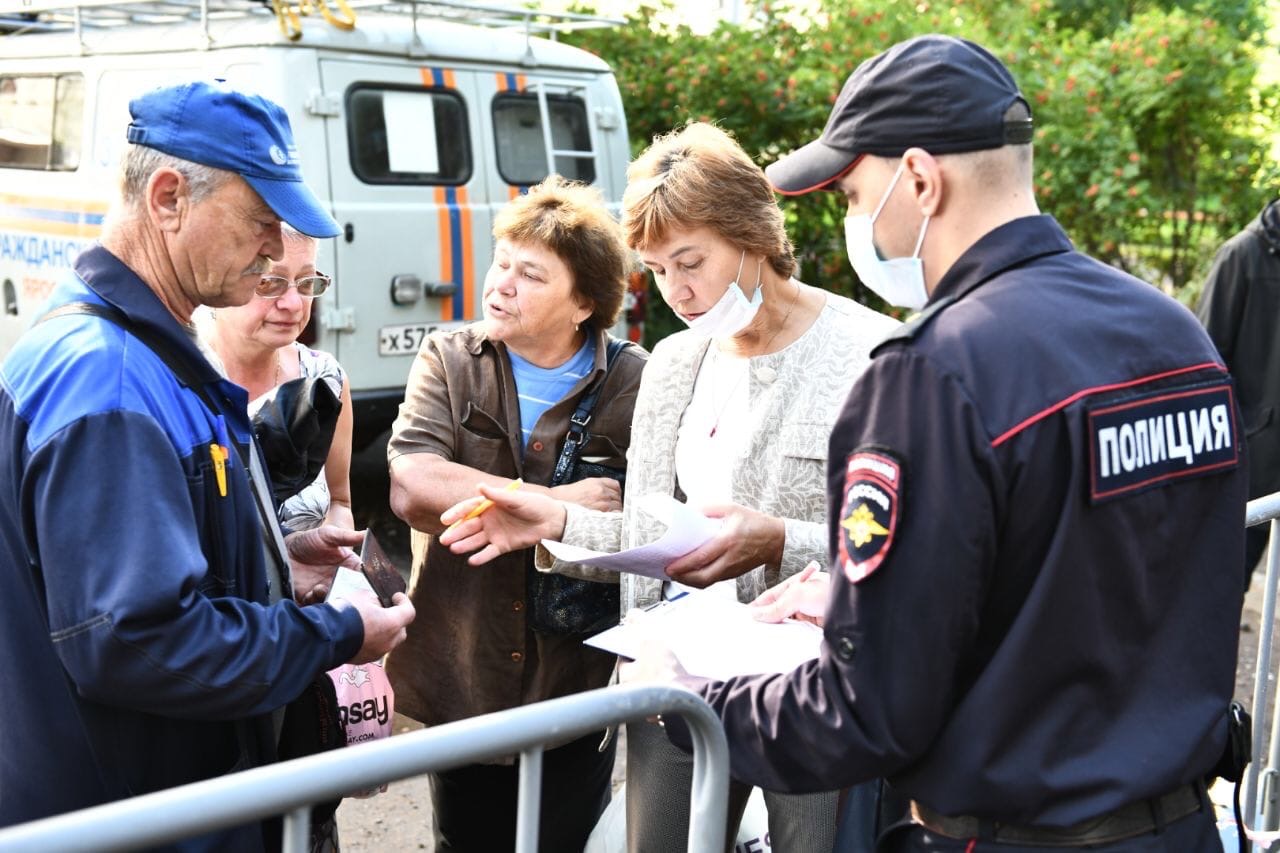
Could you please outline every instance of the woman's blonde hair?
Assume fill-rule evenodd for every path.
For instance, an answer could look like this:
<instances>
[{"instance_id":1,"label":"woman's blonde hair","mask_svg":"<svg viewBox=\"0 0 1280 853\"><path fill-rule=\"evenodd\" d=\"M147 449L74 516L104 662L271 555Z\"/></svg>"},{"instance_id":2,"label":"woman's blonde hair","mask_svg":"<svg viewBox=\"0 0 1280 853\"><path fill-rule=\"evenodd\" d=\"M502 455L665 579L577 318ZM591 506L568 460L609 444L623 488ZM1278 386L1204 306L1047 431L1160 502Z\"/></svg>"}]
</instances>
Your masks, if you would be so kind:
<instances>
[{"instance_id":1,"label":"woman's blonde hair","mask_svg":"<svg viewBox=\"0 0 1280 853\"><path fill-rule=\"evenodd\" d=\"M631 261L619 227L605 207L603 197L598 189L552 175L504 207L494 220L493 239L541 244L555 253L570 269L575 291L592 304L592 314L584 323L592 328L605 329L615 322L621 310L626 290L625 277Z\"/></svg>"},{"instance_id":2,"label":"woman's blonde hair","mask_svg":"<svg viewBox=\"0 0 1280 853\"><path fill-rule=\"evenodd\" d=\"M792 245L785 232L783 216L762 169L756 164L727 132L708 123L691 123L683 128L658 137L627 169L628 184L623 197L622 225L627 243L637 250L661 241L671 233L706 226L745 252L764 256L775 271L786 278L795 274L797 267Z\"/></svg>"}]
</instances>

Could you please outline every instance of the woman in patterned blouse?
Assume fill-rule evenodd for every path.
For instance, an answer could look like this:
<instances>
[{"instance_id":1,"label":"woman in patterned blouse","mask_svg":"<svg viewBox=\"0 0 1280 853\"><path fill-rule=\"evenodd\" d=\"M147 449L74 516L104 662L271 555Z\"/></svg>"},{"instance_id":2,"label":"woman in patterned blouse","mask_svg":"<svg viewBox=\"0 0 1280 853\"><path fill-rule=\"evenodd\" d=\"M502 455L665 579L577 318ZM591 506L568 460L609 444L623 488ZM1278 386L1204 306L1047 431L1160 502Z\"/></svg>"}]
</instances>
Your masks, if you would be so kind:
<instances>
[{"instance_id":1,"label":"woman in patterned blouse","mask_svg":"<svg viewBox=\"0 0 1280 853\"><path fill-rule=\"evenodd\" d=\"M627 240L651 272L666 304L691 328L662 340L654 349L643 376L633 418L628 487L621 512L594 512L531 494L482 492L498 505L446 534L441 541L477 564L503 552L547 538L606 552L650 543L662 534L664 526L636 507L639 499L654 493L673 496L724 522L718 535L667 566L668 582L626 573L619 576L556 561L539 547L539 569L620 582L623 612L698 588L701 596L727 596L746 603L813 561L827 565L825 467L829 433L850 386L869 361L870 350L897 322L848 299L798 282L796 261L775 197L763 172L726 132L699 122L658 139L629 168L622 217ZM628 725L627 762L627 830L629 851L681 850L687 834L691 761L653 725ZM796 796L764 792L774 851L830 851L834 840L836 792ZM730 844L751 788L734 782L730 802ZM467 514L475 500L461 502L442 517L446 524Z\"/></svg>"}]
</instances>

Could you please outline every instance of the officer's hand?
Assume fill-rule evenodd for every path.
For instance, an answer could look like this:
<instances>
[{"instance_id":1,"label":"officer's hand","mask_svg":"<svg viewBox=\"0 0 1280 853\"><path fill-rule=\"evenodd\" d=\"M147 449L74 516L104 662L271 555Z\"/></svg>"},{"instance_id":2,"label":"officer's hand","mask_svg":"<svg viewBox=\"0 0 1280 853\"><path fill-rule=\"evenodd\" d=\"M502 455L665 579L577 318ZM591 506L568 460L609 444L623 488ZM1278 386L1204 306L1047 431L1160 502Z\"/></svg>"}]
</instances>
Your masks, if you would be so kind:
<instances>
[{"instance_id":1,"label":"officer's hand","mask_svg":"<svg viewBox=\"0 0 1280 853\"><path fill-rule=\"evenodd\" d=\"M707 517L725 519L722 528L714 537L695 550L681 557L666 567L667 574L674 580L695 587L706 587L717 581L737 577L762 564L774 566L780 565L786 529L782 520L741 506L729 504L708 506L701 509Z\"/></svg>"},{"instance_id":2,"label":"officer's hand","mask_svg":"<svg viewBox=\"0 0 1280 853\"><path fill-rule=\"evenodd\" d=\"M814 623L821 628L830 594L830 575L819 570L819 563L811 562L800 572L793 575L755 599L750 605L754 619L765 622L779 622L789 618Z\"/></svg>"},{"instance_id":3,"label":"officer's hand","mask_svg":"<svg viewBox=\"0 0 1280 853\"><path fill-rule=\"evenodd\" d=\"M559 500L580 505L589 509L604 511L620 511L622 507L621 485L614 479L601 477L602 478L590 478L550 488L550 492L553 497Z\"/></svg>"},{"instance_id":4,"label":"officer's hand","mask_svg":"<svg viewBox=\"0 0 1280 853\"><path fill-rule=\"evenodd\" d=\"M361 589L352 591L349 597L331 603L340 608L353 607L360 613L364 628L364 642L356 654L348 663L357 664L377 660L404 641L407 635L406 628L415 618L415 610L408 597L403 593L396 593L392 599L393 605L386 608L382 607L376 596L368 590Z\"/></svg>"},{"instance_id":5,"label":"officer's hand","mask_svg":"<svg viewBox=\"0 0 1280 853\"><path fill-rule=\"evenodd\" d=\"M323 601L327 595L339 565L358 570L361 562L351 547L361 543L364 533L326 524L314 529L292 533L285 538L291 565L292 581L295 600L300 604L307 604Z\"/></svg>"},{"instance_id":6,"label":"officer's hand","mask_svg":"<svg viewBox=\"0 0 1280 853\"><path fill-rule=\"evenodd\" d=\"M481 565L502 554L534 545L544 538L559 540L564 533L565 511L561 502L547 495L524 489L510 490L479 485L480 495L455 504L441 515L441 520L447 527L438 540L456 554L475 552L467 562L473 566ZM485 500L493 504L473 519L466 517Z\"/></svg>"}]
</instances>

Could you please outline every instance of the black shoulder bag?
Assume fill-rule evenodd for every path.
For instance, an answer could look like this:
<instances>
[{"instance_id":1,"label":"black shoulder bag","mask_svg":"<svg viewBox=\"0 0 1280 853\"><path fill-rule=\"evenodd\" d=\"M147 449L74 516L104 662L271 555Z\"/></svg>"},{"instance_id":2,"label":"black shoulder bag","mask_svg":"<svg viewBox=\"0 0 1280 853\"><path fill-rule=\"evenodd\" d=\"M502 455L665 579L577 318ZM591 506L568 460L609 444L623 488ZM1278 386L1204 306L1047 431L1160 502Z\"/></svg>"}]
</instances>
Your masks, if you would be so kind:
<instances>
[{"instance_id":1,"label":"black shoulder bag","mask_svg":"<svg viewBox=\"0 0 1280 853\"><path fill-rule=\"evenodd\" d=\"M540 633L554 635L592 634L617 624L620 616L620 590L617 584L582 580L558 574L539 572L530 565L527 570L528 619L531 628ZM628 344L624 341L610 338L606 358L606 372L596 384L584 394L571 418L564 445L549 485L554 486L594 477L610 477L625 486L625 471L582 460L580 452L590 436L587 430L598 397L617 354Z\"/></svg>"}]
</instances>

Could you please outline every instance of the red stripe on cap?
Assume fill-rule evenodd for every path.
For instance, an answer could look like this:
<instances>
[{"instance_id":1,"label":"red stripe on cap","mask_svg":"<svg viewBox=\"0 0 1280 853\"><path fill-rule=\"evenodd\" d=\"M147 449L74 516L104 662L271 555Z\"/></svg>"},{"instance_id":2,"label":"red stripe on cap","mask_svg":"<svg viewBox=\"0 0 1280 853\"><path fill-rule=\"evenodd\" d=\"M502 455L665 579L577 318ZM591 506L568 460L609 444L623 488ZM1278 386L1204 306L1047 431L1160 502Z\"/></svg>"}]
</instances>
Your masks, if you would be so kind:
<instances>
[{"instance_id":1,"label":"red stripe on cap","mask_svg":"<svg viewBox=\"0 0 1280 853\"><path fill-rule=\"evenodd\" d=\"M991 442L991 447L995 448L1030 426L1082 398L1093 394L1121 389L1174 376L1214 368L1226 373L1226 368L1220 364L1208 362L1165 372L1141 377L1124 382L1083 389L1029 417L999 436Z\"/></svg>"},{"instance_id":2,"label":"red stripe on cap","mask_svg":"<svg viewBox=\"0 0 1280 853\"><path fill-rule=\"evenodd\" d=\"M841 179L855 167L865 155L859 154L847 167L837 174L830 178L818 184L803 189L787 191L775 186L773 188L775 192L783 196L792 197L806 194L821 189L827 188L833 183Z\"/></svg>"}]
</instances>

